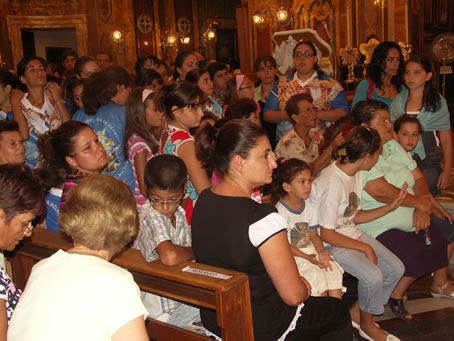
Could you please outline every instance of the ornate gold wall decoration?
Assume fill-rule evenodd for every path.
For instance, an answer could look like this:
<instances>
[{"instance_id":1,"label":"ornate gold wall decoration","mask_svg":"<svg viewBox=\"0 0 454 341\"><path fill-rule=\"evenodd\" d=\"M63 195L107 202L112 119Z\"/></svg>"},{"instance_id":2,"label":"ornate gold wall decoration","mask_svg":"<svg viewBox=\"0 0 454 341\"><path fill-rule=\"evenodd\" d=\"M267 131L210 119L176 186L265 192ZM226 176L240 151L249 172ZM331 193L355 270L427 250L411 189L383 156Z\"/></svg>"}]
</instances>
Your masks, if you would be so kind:
<instances>
[{"instance_id":1,"label":"ornate gold wall decoration","mask_svg":"<svg viewBox=\"0 0 454 341\"><path fill-rule=\"evenodd\" d=\"M374 51L376 46L380 43L377 39L373 38L372 38L366 43L364 43L360 44L359 50L366 58L364 62L364 64L368 65L370 63L373 52Z\"/></svg>"},{"instance_id":2,"label":"ornate gold wall decoration","mask_svg":"<svg viewBox=\"0 0 454 341\"><path fill-rule=\"evenodd\" d=\"M80 0L10 0L10 7L15 15L57 15L73 13L74 11L78 11L80 7Z\"/></svg>"}]
</instances>

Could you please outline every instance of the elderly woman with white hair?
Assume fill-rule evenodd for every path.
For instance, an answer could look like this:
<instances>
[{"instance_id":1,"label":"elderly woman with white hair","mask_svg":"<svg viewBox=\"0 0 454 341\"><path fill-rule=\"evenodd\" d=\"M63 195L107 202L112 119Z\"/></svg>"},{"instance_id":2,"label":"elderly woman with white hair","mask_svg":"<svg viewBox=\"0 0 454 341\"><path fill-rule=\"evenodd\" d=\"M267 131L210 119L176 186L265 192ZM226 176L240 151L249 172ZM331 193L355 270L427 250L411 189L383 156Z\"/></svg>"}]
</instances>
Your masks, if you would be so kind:
<instances>
[{"instance_id":1,"label":"elderly woman with white hair","mask_svg":"<svg viewBox=\"0 0 454 341\"><path fill-rule=\"evenodd\" d=\"M66 251L60 250L48 258L41 261L34 266L21 300L17 306L8 331L8 340L115 340L148 341L144 320L148 314L140 299L140 291L129 272L110 263L111 258L128 244L137 233L138 225L135 200L126 184L112 177L99 175L88 177L69 192L65 206L60 211L59 223L62 230L73 239L74 247Z\"/></svg>"}]
</instances>

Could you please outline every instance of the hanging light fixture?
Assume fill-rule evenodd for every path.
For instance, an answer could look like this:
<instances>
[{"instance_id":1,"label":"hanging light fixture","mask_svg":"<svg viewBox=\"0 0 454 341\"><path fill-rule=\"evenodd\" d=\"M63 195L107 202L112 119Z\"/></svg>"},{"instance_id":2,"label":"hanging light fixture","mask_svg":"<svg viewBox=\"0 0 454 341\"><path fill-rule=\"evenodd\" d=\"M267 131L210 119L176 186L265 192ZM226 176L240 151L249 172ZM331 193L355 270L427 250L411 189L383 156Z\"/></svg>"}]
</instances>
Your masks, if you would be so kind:
<instances>
[{"instance_id":1,"label":"hanging light fixture","mask_svg":"<svg viewBox=\"0 0 454 341\"><path fill-rule=\"evenodd\" d=\"M120 41L122 37L122 32L120 31L115 31L112 33L112 37L114 41Z\"/></svg>"},{"instance_id":2,"label":"hanging light fixture","mask_svg":"<svg viewBox=\"0 0 454 341\"><path fill-rule=\"evenodd\" d=\"M293 19L291 11L290 12L283 6L278 7L270 0L270 4L263 8L257 10L252 17L252 21L254 25L257 25L265 23L270 23L273 27L274 30L280 29L285 26L291 26L293 22Z\"/></svg>"},{"instance_id":3,"label":"hanging light fixture","mask_svg":"<svg viewBox=\"0 0 454 341\"><path fill-rule=\"evenodd\" d=\"M264 23L265 20L263 14L259 12L255 12L257 13L253 15L252 19L254 24L259 24Z\"/></svg>"},{"instance_id":4,"label":"hanging light fixture","mask_svg":"<svg viewBox=\"0 0 454 341\"><path fill-rule=\"evenodd\" d=\"M173 34L169 34L166 39L167 43L169 46L173 46L176 42L176 36Z\"/></svg>"},{"instance_id":5,"label":"hanging light fixture","mask_svg":"<svg viewBox=\"0 0 454 341\"><path fill-rule=\"evenodd\" d=\"M187 45L190 43L190 38L189 36L185 36L181 38L181 43Z\"/></svg>"},{"instance_id":6,"label":"hanging light fixture","mask_svg":"<svg viewBox=\"0 0 454 341\"><path fill-rule=\"evenodd\" d=\"M208 40L213 40L215 37L216 36L214 31L212 29L208 29L206 32L206 33Z\"/></svg>"},{"instance_id":7,"label":"hanging light fixture","mask_svg":"<svg viewBox=\"0 0 454 341\"><path fill-rule=\"evenodd\" d=\"M287 20L288 16L288 13L282 6L278 11L276 15L279 22L280 20L281 22Z\"/></svg>"}]
</instances>

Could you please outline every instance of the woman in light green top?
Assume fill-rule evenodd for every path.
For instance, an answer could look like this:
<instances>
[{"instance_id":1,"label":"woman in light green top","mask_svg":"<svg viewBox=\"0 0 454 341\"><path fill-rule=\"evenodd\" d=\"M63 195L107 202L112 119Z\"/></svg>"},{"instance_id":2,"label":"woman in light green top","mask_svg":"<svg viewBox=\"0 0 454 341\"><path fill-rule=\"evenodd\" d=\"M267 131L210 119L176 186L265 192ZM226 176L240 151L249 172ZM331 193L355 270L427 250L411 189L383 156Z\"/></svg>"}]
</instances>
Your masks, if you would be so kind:
<instances>
[{"instance_id":1,"label":"woman in light green top","mask_svg":"<svg viewBox=\"0 0 454 341\"><path fill-rule=\"evenodd\" d=\"M447 277L447 240L436 225L430 221L430 215L433 210L428 194L428 186L423 174L417 167L416 163L398 143L393 138L393 132L386 104L376 100L361 101L355 106L352 112L352 126L364 124L378 131L381 139L383 150L376 165L369 171L363 174L362 208L368 210L380 207L394 200L402 187L408 185L408 193L399 208L371 222L357 225L360 229L374 237L395 254L405 264L405 273L391 296L389 304L395 315L402 319L412 319L411 315L405 310L403 299L406 289L418 278L429 273L435 273L430 293L435 297L445 297L454 299L454 286L449 283Z\"/></svg>"}]
</instances>

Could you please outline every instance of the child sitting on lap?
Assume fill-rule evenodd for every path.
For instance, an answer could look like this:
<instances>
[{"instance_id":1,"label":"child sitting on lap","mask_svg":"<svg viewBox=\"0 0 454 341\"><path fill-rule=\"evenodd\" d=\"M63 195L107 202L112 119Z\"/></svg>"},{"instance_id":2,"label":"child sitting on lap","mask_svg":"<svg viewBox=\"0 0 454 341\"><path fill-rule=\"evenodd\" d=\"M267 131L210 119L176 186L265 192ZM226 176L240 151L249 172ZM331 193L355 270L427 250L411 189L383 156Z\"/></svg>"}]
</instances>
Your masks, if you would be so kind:
<instances>
[{"instance_id":1,"label":"child sitting on lap","mask_svg":"<svg viewBox=\"0 0 454 341\"><path fill-rule=\"evenodd\" d=\"M180 205L186 190L187 178L187 170L183 161L178 157L171 155L158 155L148 162L145 169L144 179L148 200L140 211L140 229L134 247L140 250L145 259L149 262L159 258L164 265L173 266L194 258L191 246L191 236L184 209ZM151 317L181 327L187 327L189 323L200 319L198 309L166 298L142 292L142 299Z\"/></svg>"},{"instance_id":2,"label":"child sitting on lap","mask_svg":"<svg viewBox=\"0 0 454 341\"><path fill-rule=\"evenodd\" d=\"M276 205L278 211L287 221L287 232L292 252L300 274L311 284L311 296L328 296L341 298L344 287L342 286L343 268L333 260L330 253L326 251L317 231L319 227L316 213L308 200L311 189L312 176L310 166L302 160L293 158L288 160L282 159L278 160L278 166L273 177L272 188L274 201L278 201Z\"/></svg>"},{"instance_id":3,"label":"child sitting on lap","mask_svg":"<svg viewBox=\"0 0 454 341\"><path fill-rule=\"evenodd\" d=\"M412 158L410 152L415 149L417 145L423 130L420 121L412 115L401 115L394 123L395 140L409 153L409 157ZM434 222L439 228L448 241L448 257L450 259L454 249L454 227L453 223L454 219L448 211L431 195L430 196L433 207L433 213L430 217L432 222Z\"/></svg>"}]
</instances>

